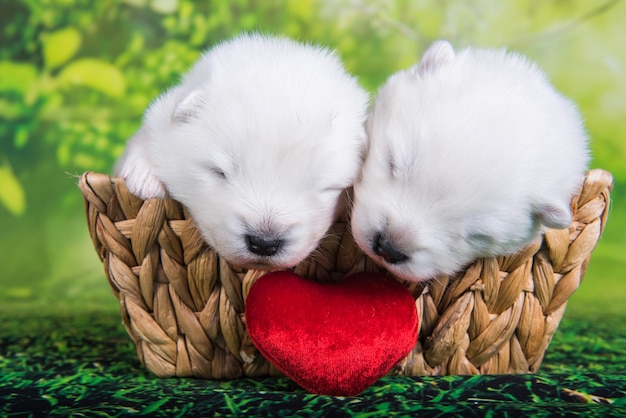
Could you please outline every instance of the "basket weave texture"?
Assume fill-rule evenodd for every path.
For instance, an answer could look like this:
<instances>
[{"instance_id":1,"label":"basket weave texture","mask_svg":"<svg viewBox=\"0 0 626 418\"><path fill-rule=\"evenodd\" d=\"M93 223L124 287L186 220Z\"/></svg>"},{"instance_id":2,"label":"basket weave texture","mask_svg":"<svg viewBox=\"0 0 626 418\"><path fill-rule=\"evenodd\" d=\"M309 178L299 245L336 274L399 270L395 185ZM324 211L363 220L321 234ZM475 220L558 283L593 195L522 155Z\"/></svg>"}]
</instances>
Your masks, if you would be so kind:
<instances>
[{"instance_id":1,"label":"basket weave texture","mask_svg":"<svg viewBox=\"0 0 626 418\"><path fill-rule=\"evenodd\" d=\"M80 177L79 186L84 196L89 232L114 294L119 300L123 322L136 347L139 360L153 373L162 377L190 377L227 379L245 376L278 376L282 373L269 363L254 347L246 331L245 302L250 287L264 272L229 264L204 243L199 232L183 207L172 199L151 199L144 201L130 193L121 179L88 171ZM537 372L546 349L561 320L568 299L579 286L589 263L591 253L605 228L613 180L610 173L597 169L589 171L577 195L572 199L573 221L569 229L547 231L536 243L514 255L480 259L454 277L442 276L427 284L406 284L415 298L420 322L419 337L412 352L391 370L390 374L417 375L520 373ZM295 273L316 280L334 280L356 271L381 271L357 247L348 231L346 219L339 219L313 255L295 267Z\"/></svg>"}]
</instances>

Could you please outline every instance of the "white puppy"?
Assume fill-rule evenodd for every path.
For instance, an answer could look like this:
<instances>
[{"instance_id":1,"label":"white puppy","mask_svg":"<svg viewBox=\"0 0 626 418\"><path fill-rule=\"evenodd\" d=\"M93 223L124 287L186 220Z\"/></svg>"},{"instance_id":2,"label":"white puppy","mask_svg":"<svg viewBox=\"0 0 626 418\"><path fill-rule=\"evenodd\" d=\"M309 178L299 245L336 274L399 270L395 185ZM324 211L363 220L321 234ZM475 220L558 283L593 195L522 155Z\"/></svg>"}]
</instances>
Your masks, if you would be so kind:
<instances>
[{"instance_id":1,"label":"white puppy","mask_svg":"<svg viewBox=\"0 0 626 418\"><path fill-rule=\"evenodd\" d=\"M359 246L378 263L399 277L413 281L425 280L441 274L453 274L477 258L514 253L538 238L544 227L565 228L571 223L570 200L581 181L588 162L587 139L579 114L573 103L556 92L540 70L521 56L501 50L464 49L456 53L448 42L438 41L427 50L419 64L391 76L379 93L368 120L369 149L360 179L355 186L355 198L352 216L352 231Z\"/></svg>"},{"instance_id":2,"label":"white puppy","mask_svg":"<svg viewBox=\"0 0 626 418\"><path fill-rule=\"evenodd\" d=\"M202 56L180 83L153 102L145 114L143 125L131 139L123 156L116 167L116 173L125 179L130 191L144 198L171 196L185 205L209 245L230 262L254 268L286 268L298 263L314 250L332 222L343 191L352 185L360 169L366 148L365 120L367 116L368 95L346 71L337 56L325 48L297 43L287 39L254 35L243 35L215 46Z\"/></svg>"}]
</instances>

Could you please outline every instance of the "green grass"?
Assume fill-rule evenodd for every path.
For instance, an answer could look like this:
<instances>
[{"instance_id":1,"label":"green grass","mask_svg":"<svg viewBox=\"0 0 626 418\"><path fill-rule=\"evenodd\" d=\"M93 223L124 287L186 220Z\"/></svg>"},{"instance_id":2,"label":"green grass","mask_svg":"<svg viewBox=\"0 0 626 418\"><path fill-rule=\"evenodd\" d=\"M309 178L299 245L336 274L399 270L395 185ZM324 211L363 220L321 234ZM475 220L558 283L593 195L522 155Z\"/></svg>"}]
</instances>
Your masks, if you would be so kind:
<instances>
[{"instance_id":1,"label":"green grass","mask_svg":"<svg viewBox=\"0 0 626 418\"><path fill-rule=\"evenodd\" d=\"M589 317L587 321L564 320L551 345L539 375L507 376L385 377L357 397L329 397L309 394L287 379L238 379L227 381L214 381L194 379L158 379L143 369L137 360L134 347L122 326L117 313L93 311L76 314L37 315L32 313L10 314L3 310L0 314L0 416L9 416L27 413L57 416L111 416L134 415L165 416L230 416L234 415L309 416L384 416L419 413L421 417L452 413L464 416L515 416L519 414L538 416L580 413L586 416L619 416L626 413L626 379L624 375L626 332L624 321L605 322Z\"/></svg>"}]
</instances>

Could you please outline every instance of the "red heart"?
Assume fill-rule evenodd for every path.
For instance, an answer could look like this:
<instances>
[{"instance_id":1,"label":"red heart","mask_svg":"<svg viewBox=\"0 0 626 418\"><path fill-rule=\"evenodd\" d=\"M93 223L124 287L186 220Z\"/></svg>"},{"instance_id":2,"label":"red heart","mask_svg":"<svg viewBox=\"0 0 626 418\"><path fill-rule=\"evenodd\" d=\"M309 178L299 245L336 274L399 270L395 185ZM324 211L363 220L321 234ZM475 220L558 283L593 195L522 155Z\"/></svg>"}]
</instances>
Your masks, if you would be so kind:
<instances>
[{"instance_id":1,"label":"red heart","mask_svg":"<svg viewBox=\"0 0 626 418\"><path fill-rule=\"evenodd\" d=\"M409 353L416 343L418 319L414 299L403 285L381 274L373 273L356 273L338 282L316 282L305 279L292 272L281 271L265 274L251 288L246 301L246 319L249 334L254 344L265 357L290 378L310 392L331 395L357 395L387 373L394 365Z\"/></svg>"}]
</instances>

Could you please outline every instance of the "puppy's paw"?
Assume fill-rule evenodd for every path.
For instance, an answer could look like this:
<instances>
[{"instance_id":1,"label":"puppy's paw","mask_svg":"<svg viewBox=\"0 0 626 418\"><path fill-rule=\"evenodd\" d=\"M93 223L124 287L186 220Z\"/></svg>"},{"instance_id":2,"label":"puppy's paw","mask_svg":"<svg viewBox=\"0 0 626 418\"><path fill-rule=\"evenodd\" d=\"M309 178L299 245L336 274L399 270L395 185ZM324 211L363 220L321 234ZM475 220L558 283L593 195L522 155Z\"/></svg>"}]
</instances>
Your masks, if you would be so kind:
<instances>
[{"instance_id":1,"label":"puppy's paw","mask_svg":"<svg viewBox=\"0 0 626 418\"><path fill-rule=\"evenodd\" d=\"M144 137L144 133L140 130L130 141L124 154L118 162L114 171L115 175L124 179L130 192L143 199L156 198L165 198L167 195L166 190L162 182L154 175L154 171L144 144L147 139Z\"/></svg>"},{"instance_id":2,"label":"puppy's paw","mask_svg":"<svg viewBox=\"0 0 626 418\"><path fill-rule=\"evenodd\" d=\"M139 164L124 166L119 175L121 177L125 179L126 185L130 192L143 199L157 198L161 199L166 198L166 192L162 183L153 175L150 167L146 167Z\"/></svg>"},{"instance_id":3,"label":"puppy's paw","mask_svg":"<svg viewBox=\"0 0 626 418\"><path fill-rule=\"evenodd\" d=\"M551 201L553 202L548 202L541 205L536 209L536 214L542 224L550 228L559 229L563 229L569 227L572 221L572 215L569 206L557 201Z\"/></svg>"}]
</instances>

